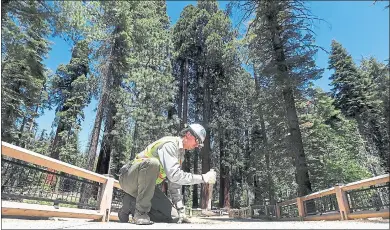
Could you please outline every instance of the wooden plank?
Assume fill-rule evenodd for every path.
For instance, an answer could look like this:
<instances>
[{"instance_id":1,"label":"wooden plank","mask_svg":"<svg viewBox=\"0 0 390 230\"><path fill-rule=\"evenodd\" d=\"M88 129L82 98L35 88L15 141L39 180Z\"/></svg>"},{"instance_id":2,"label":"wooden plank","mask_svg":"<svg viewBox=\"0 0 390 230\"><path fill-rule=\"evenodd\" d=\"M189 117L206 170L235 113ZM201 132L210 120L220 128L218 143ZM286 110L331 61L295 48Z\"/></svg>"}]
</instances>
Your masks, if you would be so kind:
<instances>
[{"instance_id":1,"label":"wooden plank","mask_svg":"<svg viewBox=\"0 0 390 230\"><path fill-rule=\"evenodd\" d=\"M279 219L280 219L281 215L280 205L276 204L276 218Z\"/></svg>"},{"instance_id":2,"label":"wooden plank","mask_svg":"<svg viewBox=\"0 0 390 230\"><path fill-rule=\"evenodd\" d=\"M339 220L340 218L340 214L338 213L330 213L332 214L327 214L311 216L307 216L303 217L303 220L306 221L311 221L328 220Z\"/></svg>"},{"instance_id":3,"label":"wooden plank","mask_svg":"<svg viewBox=\"0 0 390 230\"><path fill-rule=\"evenodd\" d=\"M107 183L103 184L102 187L102 194L100 198L99 197L100 209L99 207L100 212L103 216L102 221L104 222L108 222L109 220L109 215L110 213L112 200L113 194L114 178L108 178Z\"/></svg>"},{"instance_id":4,"label":"wooden plank","mask_svg":"<svg viewBox=\"0 0 390 230\"><path fill-rule=\"evenodd\" d=\"M2 201L2 216L22 216L45 217L62 217L71 218L94 219L102 219L102 214L99 213L99 211L73 208L60 207L59 209L55 209L53 206L33 204L20 203L16 202Z\"/></svg>"},{"instance_id":5,"label":"wooden plank","mask_svg":"<svg viewBox=\"0 0 390 230\"><path fill-rule=\"evenodd\" d=\"M109 221L119 221L118 213L114 212L111 212L109 217Z\"/></svg>"},{"instance_id":6,"label":"wooden plank","mask_svg":"<svg viewBox=\"0 0 390 230\"><path fill-rule=\"evenodd\" d=\"M76 166L48 157L28 150L2 141L2 154L7 156L27 162L53 169L84 178L101 183L105 183L108 179L102 175L98 174Z\"/></svg>"},{"instance_id":7,"label":"wooden plank","mask_svg":"<svg viewBox=\"0 0 390 230\"><path fill-rule=\"evenodd\" d=\"M298 197L297 200L297 205L298 209L299 217L302 218L305 216L305 212L303 202L301 197Z\"/></svg>"},{"instance_id":8,"label":"wooden plank","mask_svg":"<svg viewBox=\"0 0 390 230\"><path fill-rule=\"evenodd\" d=\"M278 204L281 208L281 206L286 206L291 204L295 204L297 201L297 199L295 198L290 200L289 200L278 203Z\"/></svg>"},{"instance_id":9,"label":"wooden plank","mask_svg":"<svg viewBox=\"0 0 390 230\"><path fill-rule=\"evenodd\" d=\"M360 219L371 218L380 217L389 219L390 215L389 209L382 209L378 211L360 211L352 213L351 212L348 216L349 219Z\"/></svg>"},{"instance_id":10,"label":"wooden plank","mask_svg":"<svg viewBox=\"0 0 390 230\"><path fill-rule=\"evenodd\" d=\"M341 186L337 185L335 187L336 196L339 208L340 214L340 219L343 220L348 220L348 216L350 212L348 201L345 191L343 191Z\"/></svg>"},{"instance_id":11,"label":"wooden plank","mask_svg":"<svg viewBox=\"0 0 390 230\"><path fill-rule=\"evenodd\" d=\"M333 188L329 188L329 189L318 191L320 192L313 193L302 197L303 202L304 201L313 199L325 196L330 195L335 193L335 189Z\"/></svg>"},{"instance_id":12,"label":"wooden plank","mask_svg":"<svg viewBox=\"0 0 390 230\"><path fill-rule=\"evenodd\" d=\"M277 220L279 221L298 221L302 219L299 217L290 217L288 218L281 218Z\"/></svg>"},{"instance_id":13,"label":"wooden plank","mask_svg":"<svg viewBox=\"0 0 390 230\"><path fill-rule=\"evenodd\" d=\"M357 189L364 187L368 187L369 186L378 184L382 184L390 182L390 174L385 174L380 176L379 176L351 183L344 185L342 188L343 191L347 191Z\"/></svg>"},{"instance_id":14,"label":"wooden plank","mask_svg":"<svg viewBox=\"0 0 390 230\"><path fill-rule=\"evenodd\" d=\"M114 180L114 187L115 187L119 189L121 189L121 187L118 180Z\"/></svg>"}]
</instances>

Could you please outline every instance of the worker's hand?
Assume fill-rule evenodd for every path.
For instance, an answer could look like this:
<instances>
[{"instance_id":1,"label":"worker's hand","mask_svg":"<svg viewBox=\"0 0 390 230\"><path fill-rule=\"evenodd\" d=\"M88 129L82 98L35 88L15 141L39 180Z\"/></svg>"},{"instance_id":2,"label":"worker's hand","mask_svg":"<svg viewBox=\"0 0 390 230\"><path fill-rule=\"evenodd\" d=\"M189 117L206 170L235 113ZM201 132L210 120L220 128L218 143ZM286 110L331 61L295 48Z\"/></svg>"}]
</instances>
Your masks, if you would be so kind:
<instances>
[{"instance_id":1,"label":"worker's hand","mask_svg":"<svg viewBox=\"0 0 390 230\"><path fill-rule=\"evenodd\" d=\"M186 217L185 208L183 207L177 210L178 212L179 219L177 223L179 224L184 223L189 223L191 222L187 216Z\"/></svg>"},{"instance_id":2,"label":"worker's hand","mask_svg":"<svg viewBox=\"0 0 390 230\"><path fill-rule=\"evenodd\" d=\"M203 181L206 183L215 184L216 180L216 172L213 170L211 170L205 174L202 174Z\"/></svg>"}]
</instances>

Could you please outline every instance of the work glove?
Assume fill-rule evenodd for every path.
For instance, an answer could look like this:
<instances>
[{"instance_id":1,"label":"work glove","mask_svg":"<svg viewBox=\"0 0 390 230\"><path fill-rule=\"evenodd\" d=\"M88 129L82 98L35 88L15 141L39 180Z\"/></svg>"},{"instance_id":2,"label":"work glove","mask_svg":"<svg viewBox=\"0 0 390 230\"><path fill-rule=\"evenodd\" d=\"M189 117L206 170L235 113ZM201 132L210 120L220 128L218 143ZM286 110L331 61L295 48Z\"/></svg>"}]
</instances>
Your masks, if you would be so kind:
<instances>
[{"instance_id":1,"label":"work glove","mask_svg":"<svg viewBox=\"0 0 390 230\"><path fill-rule=\"evenodd\" d=\"M202 174L203 181L206 183L213 184L217 183L216 182L216 173L213 169L208 172L204 174Z\"/></svg>"}]
</instances>

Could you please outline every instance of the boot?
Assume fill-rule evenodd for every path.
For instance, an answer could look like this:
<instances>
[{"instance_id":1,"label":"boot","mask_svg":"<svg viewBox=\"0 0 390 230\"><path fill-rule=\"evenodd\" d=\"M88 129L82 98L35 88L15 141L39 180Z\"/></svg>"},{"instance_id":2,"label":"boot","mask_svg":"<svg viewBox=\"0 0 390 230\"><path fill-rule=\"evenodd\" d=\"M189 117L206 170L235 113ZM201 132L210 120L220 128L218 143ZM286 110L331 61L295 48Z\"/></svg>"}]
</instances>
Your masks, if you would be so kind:
<instances>
[{"instance_id":1,"label":"boot","mask_svg":"<svg viewBox=\"0 0 390 230\"><path fill-rule=\"evenodd\" d=\"M131 214L134 216L135 209L136 199L130 195L126 193L125 193L123 197L123 200L122 205L123 205L118 212L118 217L121 223L128 223L129 221L129 215Z\"/></svg>"},{"instance_id":2,"label":"boot","mask_svg":"<svg viewBox=\"0 0 390 230\"><path fill-rule=\"evenodd\" d=\"M138 211L139 210L135 210L135 214L133 219L134 219L135 224L140 225L149 225L154 223L151 220L150 222L150 218L147 213Z\"/></svg>"}]
</instances>

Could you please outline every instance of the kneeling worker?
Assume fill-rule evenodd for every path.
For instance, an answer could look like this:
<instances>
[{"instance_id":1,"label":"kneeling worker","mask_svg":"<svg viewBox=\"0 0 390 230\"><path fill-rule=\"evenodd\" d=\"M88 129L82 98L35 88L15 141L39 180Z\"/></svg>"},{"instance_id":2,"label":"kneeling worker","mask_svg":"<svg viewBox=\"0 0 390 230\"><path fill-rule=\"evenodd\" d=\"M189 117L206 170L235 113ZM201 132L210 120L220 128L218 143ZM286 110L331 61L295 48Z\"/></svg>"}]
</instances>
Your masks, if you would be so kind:
<instances>
[{"instance_id":1,"label":"kneeling worker","mask_svg":"<svg viewBox=\"0 0 390 230\"><path fill-rule=\"evenodd\" d=\"M164 137L152 143L143 151L136 155L135 159L126 164L121 168L119 180L121 187L125 192L123 199L123 205L118 214L118 216L121 222L129 222L129 214L132 214L134 222L139 225L153 224L153 222L188 222L182 200L181 189L182 185L187 185L205 183L215 183L216 175L215 171L210 171L204 174L200 175L184 172L181 168L181 164L184 159L185 150L191 150L197 147L202 147L206 136L206 131L203 126L196 124L192 124L181 131L179 137L170 136ZM172 199L172 203L156 185L164 181L168 178L168 188Z\"/></svg>"}]
</instances>

